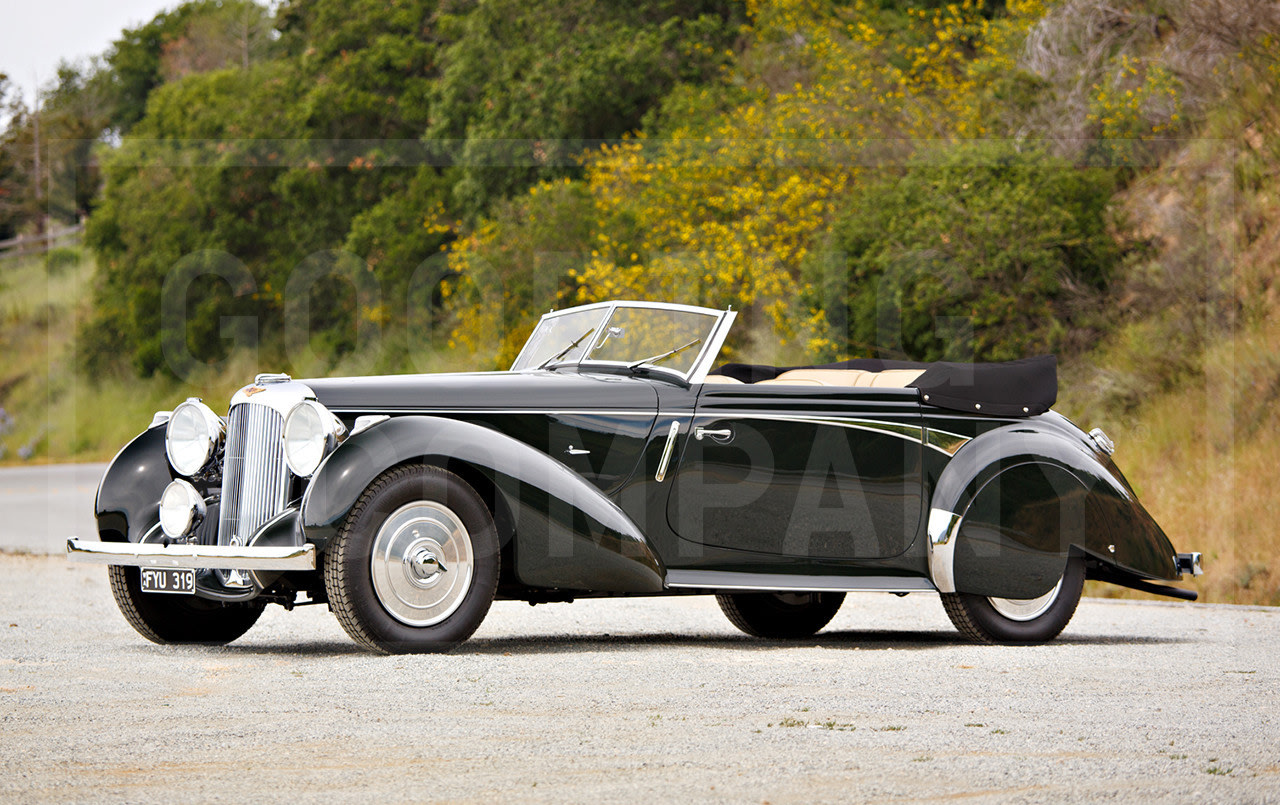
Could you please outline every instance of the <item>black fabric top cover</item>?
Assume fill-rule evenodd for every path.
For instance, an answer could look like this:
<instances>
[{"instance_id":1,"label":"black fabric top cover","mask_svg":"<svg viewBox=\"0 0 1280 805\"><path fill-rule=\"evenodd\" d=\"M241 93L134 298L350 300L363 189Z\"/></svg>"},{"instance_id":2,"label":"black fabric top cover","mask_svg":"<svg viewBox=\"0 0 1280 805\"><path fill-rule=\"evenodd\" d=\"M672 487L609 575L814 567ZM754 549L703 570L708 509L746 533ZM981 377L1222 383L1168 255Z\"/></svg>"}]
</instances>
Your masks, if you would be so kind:
<instances>
[{"instance_id":1,"label":"black fabric top cover","mask_svg":"<svg viewBox=\"0 0 1280 805\"><path fill-rule=\"evenodd\" d=\"M781 367L732 363L724 365L713 372L747 383L773 379L785 372L795 369L848 369L874 372L897 369L923 369L924 373L908 386L918 389L925 403L947 409L1000 416L1031 416L1047 412L1057 399L1056 357L1051 354L1006 362L987 363L919 362L875 359L855 359L830 364Z\"/></svg>"}]
</instances>

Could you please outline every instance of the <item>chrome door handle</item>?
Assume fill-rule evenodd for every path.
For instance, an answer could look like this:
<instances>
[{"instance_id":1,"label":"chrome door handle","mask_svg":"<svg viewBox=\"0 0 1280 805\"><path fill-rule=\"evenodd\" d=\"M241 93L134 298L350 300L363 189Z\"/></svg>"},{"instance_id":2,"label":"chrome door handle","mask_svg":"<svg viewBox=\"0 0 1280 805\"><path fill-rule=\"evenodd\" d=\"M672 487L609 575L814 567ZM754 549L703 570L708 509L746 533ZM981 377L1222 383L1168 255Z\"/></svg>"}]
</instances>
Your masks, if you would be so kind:
<instances>
[{"instance_id":1,"label":"chrome door handle","mask_svg":"<svg viewBox=\"0 0 1280 805\"><path fill-rule=\"evenodd\" d=\"M705 437L718 441L726 441L732 438L733 434L733 430L728 428L715 430L698 427L695 430L695 439L701 441Z\"/></svg>"},{"instance_id":2,"label":"chrome door handle","mask_svg":"<svg viewBox=\"0 0 1280 805\"><path fill-rule=\"evenodd\" d=\"M572 456L589 455L591 450L578 448L571 444L564 452L568 455Z\"/></svg>"},{"instance_id":3,"label":"chrome door handle","mask_svg":"<svg viewBox=\"0 0 1280 805\"><path fill-rule=\"evenodd\" d=\"M665 478L680 430L680 422L678 420L671 422L668 434L655 476L655 481L661 483Z\"/></svg>"}]
</instances>

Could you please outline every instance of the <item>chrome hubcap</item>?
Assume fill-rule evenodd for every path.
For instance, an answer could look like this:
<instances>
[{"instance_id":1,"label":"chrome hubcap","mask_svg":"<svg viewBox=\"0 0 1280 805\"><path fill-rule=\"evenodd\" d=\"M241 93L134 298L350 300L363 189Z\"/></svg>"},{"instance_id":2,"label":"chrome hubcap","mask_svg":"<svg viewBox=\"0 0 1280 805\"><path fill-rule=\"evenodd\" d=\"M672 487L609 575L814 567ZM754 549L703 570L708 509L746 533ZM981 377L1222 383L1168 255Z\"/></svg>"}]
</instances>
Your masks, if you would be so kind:
<instances>
[{"instance_id":1,"label":"chrome hubcap","mask_svg":"<svg viewBox=\"0 0 1280 805\"><path fill-rule=\"evenodd\" d=\"M1028 599L1012 599L991 597L987 599L999 614L1011 620L1022 622L1033 620L1042 615L1053 605L1060 591L1062 578L1050 591L1039 597Z\"/></svg>"},{"instance_id":2,"label":"chrome hubcap","mask_svg":"<svg viewBox=\"0 0 1280 805\"><path fill-rule=\"evenodd\" d=\"M395 619L409 626L420 627L430 626L444 621L460 606L471 584L473 573L473 551L469 533L458 516L448 507L433 501L418 501L403 506L386 519L375 537L371 561L371 570L374 592L383 608Z\"/></svg>"}]
</instances>

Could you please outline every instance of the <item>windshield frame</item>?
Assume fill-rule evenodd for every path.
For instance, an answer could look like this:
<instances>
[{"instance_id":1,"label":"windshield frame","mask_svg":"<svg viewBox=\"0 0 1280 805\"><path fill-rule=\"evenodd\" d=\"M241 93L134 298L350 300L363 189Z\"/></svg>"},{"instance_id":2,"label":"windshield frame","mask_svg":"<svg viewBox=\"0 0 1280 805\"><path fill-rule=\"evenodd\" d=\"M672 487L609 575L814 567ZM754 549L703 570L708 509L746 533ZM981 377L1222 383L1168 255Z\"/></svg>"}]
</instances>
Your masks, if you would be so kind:
<instances>
[{"instance_id":1,"label":"windshield frame","mask_svg":"<svg viewBox=\"0 0 1280 805\"><path fill-rule=\"evenodd\" d=\"M660 365L632 367L636 361L610 361L582 358L554 362L541 371L550 371L561 367L596 368L611 371L624 371L630 374L658 374L670 376L687 385L694 385L703 383L721 349L731 327L737 315L736 311L661 302L633 301L611 301L588 304L549 312L541 317L513 363L510 371L537 371L540 367L530 366L519 368L528 351L532 336L545 321L570 314L594 310L606 310L605 314L583 353L588 356L598 344L601 329L605 330L619 308L655 309L716 317L688 371L684 372Z\"/></svg>"}]
</instances>

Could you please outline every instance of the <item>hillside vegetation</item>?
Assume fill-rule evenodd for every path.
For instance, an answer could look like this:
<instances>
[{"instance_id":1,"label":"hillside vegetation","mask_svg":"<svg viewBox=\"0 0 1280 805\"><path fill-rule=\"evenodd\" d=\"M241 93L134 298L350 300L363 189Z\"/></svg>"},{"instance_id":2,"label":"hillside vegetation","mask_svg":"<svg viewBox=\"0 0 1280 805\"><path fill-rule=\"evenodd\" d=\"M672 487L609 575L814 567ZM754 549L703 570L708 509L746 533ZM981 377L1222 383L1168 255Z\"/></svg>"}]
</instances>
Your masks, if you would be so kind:
<instances>
[{"instance_id":1,"label":"hillside vegetation","mask_svg":"<svg viewBox=\"0 0 1280 805\"><path fill-rule=\"evenodd\" d=\"M551 307L616 297L659 298L742 310L728 353L742 359L796 363L859 356L996 361L1051 350L1062 357L1061 409L1086 427L1104 424L1119 443L1118 461L1180 549L1203 549L1211 572L1200 586L1211 600L1280 604L1280 551L1266 529L1280 501L1273 489L1280 371L1277 307L1280 10L1268 0L983 0L705 2L288 2L271 11L244 0L187 3L127 32L97 63L67 66L44 94L45 196L30 176L34 113L15 103L0 145L0 238L89 213L83 252L57 260L0 260L5 358L0 363L0 460L104 457L154 411L189 393L221 399L260 367L303 375L505 367L538 315Z\"/></svg>"}]
</instances>

